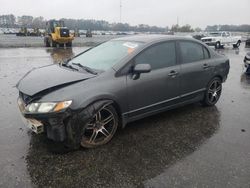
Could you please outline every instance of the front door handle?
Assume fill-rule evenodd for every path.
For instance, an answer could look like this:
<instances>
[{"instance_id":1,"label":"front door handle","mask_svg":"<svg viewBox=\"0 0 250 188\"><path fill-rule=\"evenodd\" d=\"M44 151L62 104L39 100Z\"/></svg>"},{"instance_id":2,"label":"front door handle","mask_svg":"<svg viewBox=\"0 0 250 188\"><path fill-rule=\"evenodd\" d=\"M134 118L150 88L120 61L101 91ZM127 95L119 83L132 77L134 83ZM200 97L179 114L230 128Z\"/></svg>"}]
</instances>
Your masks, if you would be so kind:
<instances>
[{"instance_id":1,"label":"front door handle","mask_svg":"<svg viewBox=\"0 0 250 188\"><path fill-rule=\"evenodd\" d=\"M168 74L168 76L173 78L177 76L179 73L177 71L173 70L169 72L171 73Z\"/></svg>"}]
</instances>

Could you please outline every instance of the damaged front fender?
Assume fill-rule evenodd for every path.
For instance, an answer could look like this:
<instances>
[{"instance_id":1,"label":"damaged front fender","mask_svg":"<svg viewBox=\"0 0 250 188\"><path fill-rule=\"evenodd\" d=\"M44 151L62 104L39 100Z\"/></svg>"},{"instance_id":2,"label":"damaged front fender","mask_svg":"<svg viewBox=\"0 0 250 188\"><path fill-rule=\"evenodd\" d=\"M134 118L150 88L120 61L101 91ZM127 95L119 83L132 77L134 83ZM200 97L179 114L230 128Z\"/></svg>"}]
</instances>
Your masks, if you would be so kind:
<instances>
[{"instance_id":1,"label":"damaged front fender","mask_svg":"<svg viewBox=\"0 0 250 188\"><path fill-rule=\"evenodd\" d=\"M85 108L74 112L73 111L72 116L69 117L65 123L65 129L66 135L65 144L68 148L77 149L80 147L80 143L83 135L84 133L84 129L85 127L100 110L113 103L113 101L111 100L99 100L101 101L97 101L89 105Z\"/></svg>"}]
</instances>

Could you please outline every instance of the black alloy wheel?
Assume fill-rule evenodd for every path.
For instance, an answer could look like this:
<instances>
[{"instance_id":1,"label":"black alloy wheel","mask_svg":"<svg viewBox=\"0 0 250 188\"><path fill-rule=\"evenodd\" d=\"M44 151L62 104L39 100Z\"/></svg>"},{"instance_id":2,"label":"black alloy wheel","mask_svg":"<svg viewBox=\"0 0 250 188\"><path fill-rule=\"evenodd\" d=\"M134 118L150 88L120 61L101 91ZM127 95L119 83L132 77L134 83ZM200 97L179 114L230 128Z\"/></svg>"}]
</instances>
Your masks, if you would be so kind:
<instances>
[{"instance_id":1,"label":"black alloy wheel","mask_svg":"<svg viewBox=\"0 0 250 188\"><path fill-rule=\"evenodd\" d=\"M103 108L99 111L97 113L94 117L85 127L83 131L83 134L81 142L81 146L87 148L91 148L106 144L107 143L111 140L115 133L117 129L118 125L118 116L113 106L110 105Z\"/></svg>"},{"instance_id":2,"label":"black alloy wheel","mask_svg":"<svg viewBox=\"0 0 250 188\"><path fill-rule=\"evenodd\" d=\"M212 106L216 104L219 99L221 95L222 89L222 84L221 79L216 77L217 78L215 78L208 84L208 88L207 88L203 102L204 105L207 106Z\"/></svg>"}]
</instances>

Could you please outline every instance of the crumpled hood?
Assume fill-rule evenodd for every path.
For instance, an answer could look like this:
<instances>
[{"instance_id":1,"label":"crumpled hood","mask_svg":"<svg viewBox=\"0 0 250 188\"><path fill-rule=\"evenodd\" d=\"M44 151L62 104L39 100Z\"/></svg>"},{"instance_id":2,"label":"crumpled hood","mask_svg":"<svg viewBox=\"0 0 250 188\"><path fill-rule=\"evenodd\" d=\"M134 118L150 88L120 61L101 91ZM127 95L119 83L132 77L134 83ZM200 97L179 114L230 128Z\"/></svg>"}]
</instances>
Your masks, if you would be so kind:
<instances>
[{"instance_id":1,"label":"crumpled hood","mask_svg":"<svg viewBox=\"0 0 250 188\"><path fill-rule=\"evenodd\" d=\"M34 69L27 73L17 84L17 86L18 90L27 95L32 96L40 92L50 89L54 89L61 86L72 83L88 79L97 76L88 73L84 73L70 70L65 68L58 65L51 65L43 67L35 69Z\"/></svg>"}]
</instances>

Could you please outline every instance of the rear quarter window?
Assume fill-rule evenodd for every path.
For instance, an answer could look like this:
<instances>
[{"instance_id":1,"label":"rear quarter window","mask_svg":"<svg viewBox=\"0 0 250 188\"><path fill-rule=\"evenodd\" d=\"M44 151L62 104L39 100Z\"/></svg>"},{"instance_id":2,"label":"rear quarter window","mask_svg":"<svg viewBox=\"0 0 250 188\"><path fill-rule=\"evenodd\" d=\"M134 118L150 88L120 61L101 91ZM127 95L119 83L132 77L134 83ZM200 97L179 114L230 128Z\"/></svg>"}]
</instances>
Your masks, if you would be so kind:
<instances>
[{"instance_id":1,"label":"rear quarter window","mask_svg":"<svg viewBox=\"0 0 250 188\"><path fill-rule=\"evenodd\" d=\"M207 48L203 47L204 55L204 59L209 59L210 58L210 54Z\"/></svg>"}]
</instances>

